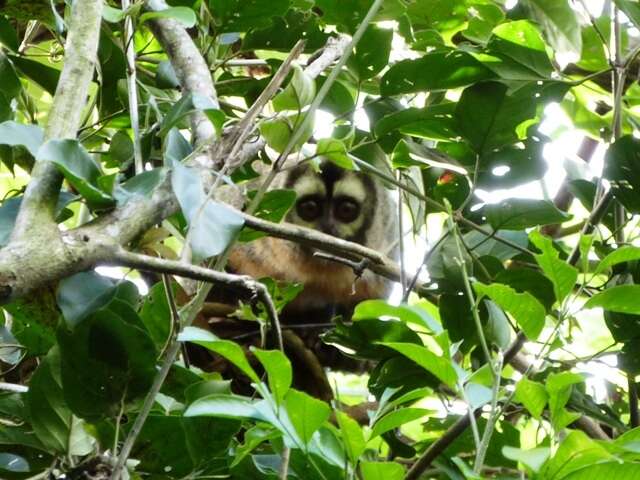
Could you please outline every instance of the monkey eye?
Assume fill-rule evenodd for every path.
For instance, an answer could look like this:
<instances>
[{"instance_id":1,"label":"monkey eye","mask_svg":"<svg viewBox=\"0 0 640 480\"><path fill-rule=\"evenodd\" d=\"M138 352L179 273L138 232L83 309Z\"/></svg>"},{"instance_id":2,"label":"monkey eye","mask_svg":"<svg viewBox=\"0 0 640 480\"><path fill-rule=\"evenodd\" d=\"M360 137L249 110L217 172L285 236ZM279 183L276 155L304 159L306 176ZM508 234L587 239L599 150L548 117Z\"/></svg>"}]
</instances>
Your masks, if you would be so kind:
<instances>
[{"instance_id":1,"label":"monkey eye","mask_svg":"<svg viewBox=\"0 0 640 480\"><path fill-rule=\"evenodd\" d=\"M304 220L310 222L315 220L319 218L322 214L322 208L320 203L315 199L303 199L298 202L296 208L298 216Z\"/></svg>"},{"instance_id":2,"label":"monkey eye","mask_svg":"<svg viewBox=\"0 0 640 480\"><path fill-rule=\"evenodd\" d=\"M358 204L354 201L349 199L342 199L337 202L334 208L334 214L336 218L340 221L344 223L349 223L354 221L359 216L360 212L360 208Z\"/></svg>"}]
</instances>

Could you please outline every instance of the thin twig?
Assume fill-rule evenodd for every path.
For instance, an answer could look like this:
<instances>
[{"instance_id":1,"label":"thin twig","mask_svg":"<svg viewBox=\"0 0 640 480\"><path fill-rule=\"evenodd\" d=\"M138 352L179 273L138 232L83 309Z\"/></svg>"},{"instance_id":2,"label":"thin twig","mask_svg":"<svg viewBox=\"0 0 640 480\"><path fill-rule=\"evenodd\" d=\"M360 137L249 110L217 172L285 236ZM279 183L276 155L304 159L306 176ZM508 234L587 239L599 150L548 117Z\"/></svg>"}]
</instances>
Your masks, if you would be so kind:
<instances>
[{"instance_id":1,"label":"thin twig","mask_svg":"<svg viewBox=\"0 0 640 480\"><path fill-rule=\"evenodd\" d=\"M135 46L133 41L134 29L132 15L126 15L124 22L124 39L127 66L126 73L127 87L129 107L129 112L133 137L134 170L136 174L142 173L144 169L142 155L139 121L137 83L136 60ZM122 0L122 8L125 12L130 6L130 0Z\"/></svg>"}]
</instances>

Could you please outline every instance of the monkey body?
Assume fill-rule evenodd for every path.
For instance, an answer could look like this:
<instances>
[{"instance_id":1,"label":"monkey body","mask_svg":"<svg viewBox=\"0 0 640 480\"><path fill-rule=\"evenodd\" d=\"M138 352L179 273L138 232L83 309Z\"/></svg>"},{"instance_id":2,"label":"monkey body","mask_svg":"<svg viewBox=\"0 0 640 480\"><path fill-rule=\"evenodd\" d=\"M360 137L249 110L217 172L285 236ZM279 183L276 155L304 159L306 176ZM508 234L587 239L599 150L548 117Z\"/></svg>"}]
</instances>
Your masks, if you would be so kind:
<instances>
[{"instance_id":1,"label":"monkey body","mask_svg":"<svg viewBox=\"0 0 640 480\"><path fill-rule=\"evenodd\" d=\"M390 193L382 184L361 172L345 170L327 161L321 161L317 171L309 162L297 165L285 163L283 170L275 177L272 189L290 189L296 192L296 202L285 218L287 222L315 229L338 238L358 243L386 254L393 253L394 240L397 235L397 221ZM367 270L358 278L352 267L314 256L315 249L286 240L269 237L264 237L248 243L237 245L231 252L229 264L232 271L257 278L270 277L280 281L302 283L305 289L287 306L287 312L296 313L333 306L341 310L350 310L360 301L388 296L391 286L389 281Z\"/></svg>"}]
</instances>

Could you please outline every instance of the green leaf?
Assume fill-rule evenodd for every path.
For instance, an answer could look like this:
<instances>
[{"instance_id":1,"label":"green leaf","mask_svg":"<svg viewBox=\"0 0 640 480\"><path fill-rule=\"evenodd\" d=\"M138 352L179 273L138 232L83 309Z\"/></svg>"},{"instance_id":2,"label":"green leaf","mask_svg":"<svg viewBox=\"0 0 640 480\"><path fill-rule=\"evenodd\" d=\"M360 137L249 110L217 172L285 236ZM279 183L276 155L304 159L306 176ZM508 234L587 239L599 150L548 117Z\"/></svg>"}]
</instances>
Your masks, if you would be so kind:
<instances>
[{"instance_id":1,"label":"green leaf","mask_svg":"<svg viewBox=\"0 0 640 480\"><path fill-rule=\"evenodd\" d=\"M492 4L474 4L472 8L469 8L469 19L467 29L461 32L467 38L477 43L486 43L489 39L492 33L492 29L505 19L505 15L502 9L496 5Z\"/></svg>"},{"instance_id":2,"label":"green leaf","mask_svg":"<svg viewBox=\"0 0 640 480\"><path fill-rule=\"evenodd\" d=\"M484 385L472 382L468 382L464 387L469 404L469 407L475 410L487 404L491 401L492 397L492 389Z\"/></svg>"},{"instance_id":3,"label":"green leaf","mask_svg":"<svg viewBox=\"0 0 640 480\"><path fill-rule=\"evenodd\" d=\"M103 7L102 16L103 20L110 23L117 23L121 21L125 18L125 13L122 9L115 8L105 4Z\"/></svg>"},{"instance_id":4,"label":"green leaf","mask_svg":"<svg viewBox=\"0 0 640 480\"><path fill-rule=\"evenodd\" d=\"M198 22L194 11L190 8L182 6L177 6L158 11L146 12L141 15L139 19L140 22L144 22L152 19L163 18L170 18L176 20L181 23L184 27L189 28L193 27Z\"/></svg>"},{"instance_id":5,"label":"green leaf","mask_svg":"<svg viewBox=\"0 0 640 480\"><path fill-rule=\"evenodd\" d=\"M178 337L178 341L196 343L224 357L231 362L253 381L258 385L260 382L260 378L250 365L241 347L232 341L220 339L211 332L195 327L185 327Z\"/></svg>"},{"instance_id":6,"label":"green leaf","mask_svg":"<svg viewBox=\"0 0 640 480\"><path fill-rule=\"evenodd\" d=\"M387 414L378 420L373 426L369 439L372 439L388 431L392 430L405 424L419 419L429 415L431 412L428 410L420 408L401 408Z\"/></svg>"},{"instance_id":7,"label":"green leaf","mask_svg":"<svg viewBox=\"0 0 640 480\"><path fill-rule=\"evenodd\" d=\"M305 37L305 52L313 52L323 47L326 43L328 36L319 25L320 18L315 15L310 15L306 12L292 8L287 11L285 16L271 17L272 24L266 28L252 29L245 35L242 44L243 50L272 50L290 52L299 39ZM309 0L312 5L314 0Z\"/></svg>"},{"instance_id":8,"label":"green leaf","mask_svg":"<svg viewBox=\"0 0 640 480\"><path fill-rule=\"evenodd\" d=\"M518 293L512 288L506 285L495 283L488 285L478 282L473 284L474 288L479 295L486 295L503 309L509 313L523 330L529 339L536 339L544 327L545 317L545 310L538 300L528 292Z\"/></svg>"},{"instance_id":9,"label":"green leaf","mask_svg":"<svg viewBox=\"0 0 640 480\"><path fill-rule=\"evenodd\" d=\"M490 204L485 207L484 211L488 221L494 229L515 230L521 230L535 226L562 223L572 218L572 216L559 210L552 202L545 200L539 200L516 198L511 198L502 201L496 204Z\"/></svg>"},{"instance_id":10,"label":"green leaf","mask_svg":"<svg viewBox=\"0 0 640 480\"><path fill-rule=\"evenodd\" d=\"M186 93L172 106L163 119L159 135L163 136L167 135L169 131L177 125L189 114L196 110L201 110L209 117L217 128L220 125L216 125L211 116L216 116L221 115L224 120L224 113L219 110L217 102L210 98L199 94Z\"/></svg>"},{"instance_id":11,"label":"green leaf","mask_svg":"<svg viewBox=\"0 0 640 480\"><path fill-rule=\"evenodd\" d=\"M137 314L129 304L115 298L106 308L94 312L71 331L64 325L60 325L57 335L62 363L61 369L65 400L73 412L78 416L92 422L117 413L123 401L131 401L146 394L155 376L157 351L154 344Z\"/></svg>"},{"instance_id":12,"label":"green leaf","mask_svg":"<svg viewBox=\"0 0 640 480\"><path fill-rule=\"evenodd\" d=\"M366 80L375 76L388 64L394 30L386 28L381 28L374 24L370 24L367 28L356 46L353 54L350 58L348 64L351 70L355 72L359 80Z\"/></svg>"},{"instance_id":13,"label":"green leaf","mask_svg":"<svg viewBox=\"0 0 640 480\"><path fill-rule=\"evenodd\" d=\"M582 50L582 41L580 24L576 12L571 7L568 0L527 0L526 4L531 11L532 17L541 25L552 48L558 54L565 54L570 53L579 58Z\"/></svg>"},{"instance_id":14,"label":"green leaf","mask_svg":"<svg viewBox=\"0 0 640 480\"><path fill-rule=\"evenodd\" d=\"M381 80L381 91L384 96L391 96L401 94L452 89L457 88L493 78L493 73L479 62L470 54L460 51L437 51L428 54L419 59L413 60L403 60L393 65L384 75Z\"/></svg>"},{"instance_id":15,"label":"green leaf","mask_svg":"<svg viewBox=\"0 0 640 480\"><path fill-rule=\"evenodd\" d=\"M613 461L586 466L574 472L567 476L561 477L565 480L597 480L607 478L618 480L634 480L640 477L640 464L631 462L620 463L617 461Z\"/></svg>"},{"instance_id":16,"label":"green leaf","mask_svg":"<svg viewBox=\"0 0 640 480\"><path fill-rule=\"evenodd\" d=\"M591 308L600 307L606 310L620 313L640 315L640 302L638 302L640 291L640 285L618 285L607 289L598 293L589 299L585 304L585 308Z\"/></svg>"},{"instance_id":17,"label":"green leaf","mask_svg":"<svg viewBox=\"0 0 640 480\"><path fill-rule=\"evenodd\" d=\"M19 50L19 40L16 31L8 19L4 16L0 14L0 43L15 53Z\"/></svg>"},{"instance_id":18,"label":"green leaf","mask_svg":"<svg viewBox=\"0 0 640 480\"><path fill-rule=\"evenodd\" d=\"M250 398L237 395L225 394L213 394L195 400L185 411L183 415L186 417L203 416L211 416L224 418L241 419L253 419L262 421L266 420L256 407L256 402Z\"/></svg>"},{"instance_id":19,"label":"green leaf","mask_svg":"<svg viewBox=\"0 0 640 480\"><path fill-rule=\"evenodd\" d=\"M637 1L633 0L614 0L614 2L618 8L624 12L629 19L634 23L636 27L640 27L640 5Z\"/></svg>"},{"instance_id":20,"label":"green leaf","mask_svg":"<svg viewBox=\"0 0 640 480\"><path fill-rule=\"evenodd\" d=\"M531 97L530 92L519 91L509 94L508 88L505 84L494 82L482 82L465 89L456 107L454 115L457 123L457 129L468 141L471 146L476 152L483 153L514 142L519 139L515 128L526 120L532 118L536 112L536 102Z\"/></svg>"},{"instance_id":21,"label":"green leaf","mask_svg":"<svg viewBox=\"0 0 640 480\"><path fill-rule=\"evenodd\" d=\"M614 195L624 206L628 210L632 213L640 213L640 195L637 194L640 190L640 176L636 174L640 169L640 140L630 135L619 138L609 148L605 156L605 164L603 176L611 182Z\"/></svg>"},{"instance_id":22,"label":"green leaf","mask_svg":"<svg viewBox=\"0 0 640 480\"><path fill-rule=\"evenodd\" d=\"M193 259L195 263L223 252L243 226L244 220L240 215L230 208L220 203L209 199L205 193L201 178L197 170L193 168L186 167L179 163L174 163L171 179L173 189L182 210L189 224L189 238Z\"/></svg>"},{"instance_id":23,"label":"green leaf","mask_svg":"<svg viewBox=\"0 0 640 480\"><path fill-rule=\"evenodd\" d=\"M100 275L93 271L88 271L75 274L60 281L56 294L56 299L68 327L72 329L88 316L94 312L107 305L113 298L116 292L116 286L113 280L107 277Z\"/></svg>"},{"instance_id":24,"label":"green leaf","mask_svg":"<svg viewBox=\"0 0 640 480\"><path fill-rule=\"evenodd\" d=\"M41 128L35 125L30 125L22 124L12 121L0 122L0 144L15 146L24 146L34 158L36 157L38 150L42 144L44 139L44 133Z\"/></svg>"},{"instance_id":25,"label":"green leaf","mask_svg":"<svg viewBox=\"0 0 640 480\"><path fill-rule=\"evenodd\" d=\"M293 75L289 83L282 92L278 93L272 100L273 107L276 112L287 110L299 111L312 102L316 92L314 79L307 74L299 65L294 64L293 69Z\"/></svg>"},{"instance_id":26,"label":"green leaf","mask_svg":"<svg viewBox=\"0 0 640 480\"><path fill-rule=\"evenodd\" d=\"M423 346L409 343L387 342L380 342L380 344L395 350L411 360L435 376L444 383L454 389L457 385L458 375L453 365L452 360L446 357L440 357L436 355L427 348Z\"/></svg>"},{"instance_id":27,"label":"green leaf","mask_svg":"<svg viewBox=\"0 0 640 480\"><path fill-rule=\"evenodd\" d=\"M364 461L360 463L360 469L364 480L402 480L405 474L404 467L398 463L390 462L374 462Z\"/></svg>"},{"instance_id":28,"label":"green leaf","mask_svg":"<svg viewBox=\"0 0 640 480\"><path fill-rule=\"evenodd\" d=\"M553 67L546 52L546 46L539 32L533 24L526 20L521 20L504 23L496 27L493 31L493 35L488 45L491 54L497 54L502 55L516 62L524 68L529 70L536 76L543 78L549 78L553 71Z\"/></svg>"},{"instance_id":29,"label":"green leaf","mask_svg":"<svg viewBox=\"0 0 640 480\"><path fill-rule=\"evenodd\" d=\"M116 186L114 190L114 197L120 205L133 198L139 197L150 198L156 187L164 183L167 176L167 168L160 167L151 170L145 171L130 178L122 184Z\"/></svg>"},{"instance_id":30,"label":"green leaf","mask_svg":"<svg viewBox=\"0 0 640 480\"><path fill-rule=\"evenodd\" d=\"M251 350L263 366L268 376L268 380L269 388L274 397L277 404L282 403L292 383L292 369L291 364L287 357L281 351L275 350L263 350L255 348Z\"/></svg>"},{"instance_id":31,"label":"green leaf","mask_svg":"<svg viewBox=\"0 0 640 480\"><path fill-rule=\"evenodd\" d=\"M290 389L285 398L287 410L291 423L304 443L308 444L314 433L328 420L331 411L330 407L326 403L298 390Z\"/></svg>"},{"instance_id":32,"label":"green leaf","mask_svg":"<svg viewBox=\"0 0 640 480\"><path fill-rule=\"evenodd\" d=\"M426 107L421 109L411 107L386 115L375 123L375 134L379 138L397 130L399 133L416 137L437 140L447 140L457 137L456 126L453 116L455 104L451 103L446 103Z\"/></svg>"},{"instance_id":33,"label":"green leaf","mask_svg":"<svg viewBox=\"0 0 640 480\"><path fill-rule=\"evenodd\" d=\"M29 390L26 396L26 403L29 409L30 422L38 439L49 449L57 453L66 453L68 448L68 441L71 429L71 412L67 406L63 395L62 384L60 377L60 355L57 348L53 348L49 353L40 363L29 383Z\"/></svg>"},{"instance_id":34,"label":"green leaf","mask_svg":"<svg viewBox=\"0 0 640 480\"><path fill-rule=\"evenodd\" d=\"M556 299L560 304L573 289L576 283L578 274L578 270L574 267L561 260L558 253L553 246L552 240L537 231L532 231L529 236L531 242L543 253L534 255L534 257L546 276L553 282Z\"/></svg>"},{"instance_id":35,"label":"green leaf","mask_svg":"<svg viewBox=\"0 0 640 480\"><path fill-rule=\"evenodd\" d=\"M163 153L164 163L165 166L170 166L177 162L181 161L193 152L193 150L190 144L182 135L177 128L174 127L169 130L164 140L164 149Z\"/></svg>"},{"instance_id":36,"label":"green leaf","mask_svg":"<svg viewBox=\"0 0 640 480\"><path fill-rule=\"evenodd\" d=\"M610 459L611 455L604 446L589 438L586 434L581 431L571 431L563 440L552 458L549 459L540 472L540 478L551 479L566 479L571 473L586 467L593 469L597 464ZM594 480L602 478L601 476L592 477ZM611 477L617 480L619 477Z\"/></svg>"},{"instance_id":37,"label":"green leaf","mask_svg":"<svg viewBox=\"0 0 640 480\"><path fill-rule=\"evenodd\" d=\"M205 472L218 471L226 469L230 443L240 428L240 422L236 420L216 418L171 416L161 415L152 413L147 418L131 453L139 462L136 468L152 477L166 478L169 470L172 478L186 478L196 476Z\"/></svg>"},{"instance_id":38,"label":"green leaf","mask_svg":"<svg viewBox=\"0 0 640 480\"><path fill-rule=\"evenodd\" d=\"M625 245L616 249L601 260L597 267L595 272L596 274L601 273L606 270L615 265L622 263L634 261L640 259L640 247L636 247L631 245Z\"/></svg>"},{"instance_id":39,"label":"green leaf","mask_svg":"<svg viewBox=\"0 0 640 480\"><path fill-rule=\"evenodd\" d=\"M275 119L262 121L259 125L260 132L264 137L269 146L278 152L284 151L294 133L300 126L306 117L306 112L300 115L296 114L287 117L279 116ZM313 132L314 125L314 121L309 121L306 125L303 133L294 146L293 152L299 150L304 143L310 138Z\"/></svg>"},{"instance_id":40,"label":"green leaf","mask_svg":"<svg viewBox=\"0 0 640 480\"><path fill-rule=\"evenodd\" d=\"M60 74L59 70L56 69L34 60L29 59L22 56L12 55L8 55L16 69L40 86L50 94L53 95L55 94Z\"/></svg>"},{"instance_id":41,"label":"green leaf","mask_svg":"<svg viewBox=\"0 0 640 480\"><path fill-rule=\"evenodd\" d=\"M539 271L528 268L508 268L498 273L494 278L494 282L508 285L520 292L530 292L545 307L546 311L550 310L555 302L555 296L553 283Z\"/></svg>"},{"instance_id":42,"label":"green leaf","mask_svg":"<svg viewBox=\"0 0 640 480\"><path fill-rule=\"evenodd\" d=\"M343 169L354 170L355 167L353 161L348 155L346 145L341 140L330 138L325 138L318 141L316 150L316 154L326 158Z\"/></svg>"},{"instance_id":43,"label":"green leaf","mask_svg":"<svg viewBox=\"0 0 640 480\"><path fill-rule=\"evenodd\" d=\"M534 472L538 472L550 456L550 448L546 447L540 447L526 450L507 446L503 446L502 451L503 455L507 458L524 464Z\"/></svg>"},{"instance_id":44,"label":"green leaf","mask_svg":"<svg viewBox=\"0 0 640 480\"><path fill-rule=\"evenodd\" d=\"M535 419L540 419L543 411L548 401L548 395L544 385L528 379L525 377L517 382L515 393L515 400L524 406Z\"/></svg>"},{"instance_id":45,"label":"green leaf","mask_svg":"<svg viewBox=\"0 0 640 480\"><path fill-rule=\"evenodd\" d=\"M259 0L209 0L209 7L211 11L212 17L218 27L216 30L222 32L245 32L254 29L268 27L272 22L272 17L283 16L289 7L290 0L273 0L266 2Z\"/></svg>"},{"instance_id":46,"label":"green leaf","mask_svg":"<svg viewBox=\"0 0 640 480\"><path fill-rule=\"evenodd\" d=\"M7 101L8 101L18 96L22 90L22 86L13 65L4 54L0 54L0 94L1 92Z\"/></svg>"},{"instance_id":47,"label":"green leaf","mask_svg":"<svg viewBox=\"0 0 640 480\"><path fill-rule=\"evenodd\" d=\"M549 397L549 408L551 415L552 424L555 430L559 431L580 417L582 413L573 412L569 412L564 408L569 400L574 383L575 384L584 382L584 375L566 371L568 372L553 373L548 376L546 380L546 387Z\"/></svg>"},{"instance_id":48,"label":"green leaf","mask_svg":"<svg viewBox=\"0 0 640 480\"><path fill-rule=\"evenodd\" d=\"M25 473L29 472L31 468L28 462L24 458L14 454L8 453L0 453L0 471L10 472L15 473Z\"/></svg>"},{"instance_id":49,"label":"green leaf","mask_svg":"<svg viewBox=\"0 0 640 480\"><path fill-rule=\"evenodd\" d=\"M114 134L109 145L108 155L109 159L106 166L113 167L124 165L133 159L134 153L134 149L133 142L128 133L124 130L120 130Z\"/></svg>"},{"instance_id":50,"label":"green leaf","mask_svg":"<svg viewBox=\"0 0 640 480\"><path fill-rule=\"evenodd\" d=\"M163 282L158 282L150 288L148 293L145 297L139 312L140 317L146 328L150 336L158 348L162 348L165 344L171 332L171 315L166 293Z\"/></svg>"},{"instance_id":51,"label":"green leaf","mask_svg":"<svg viewBox=\"0 0 640 480\"><path fill-rule=\"evenodd\" d=\"M336 411L335 413L337 421L347 453L352 465L356 465L360 458L366 447L366 443L362 429L358 423L344 412Z\"/></svg>"},{"instance_id":52,"label":"green leaf","mask_svg":"<svg viewBox=\"0 0 640 480\"><path fill-rule=\"evenodd\" d=\"M87 201L92 208L105 208L113 205L113 198L98 187L98 182L101 172L99 165L77 140L67 139L63 140L49 140L42 145L37 153L36 161L52 161L63 174L65 178Z\"/></svg>"},{"instance_id":53,"label":"green leaf","mask_svg":"<svg viewBox=\"0 0 640 480\"><path fill-rule=\"evenodd\" d=\"M385 317L386 318L394 318L406 323L411 323L427 329L435 334L442 333L442 326L423 308L417 305L409 305L403 304L396 306L389 303L383 300L365 300L357 305L352 317L352 321Z\"/></svg>"}]
</instances>

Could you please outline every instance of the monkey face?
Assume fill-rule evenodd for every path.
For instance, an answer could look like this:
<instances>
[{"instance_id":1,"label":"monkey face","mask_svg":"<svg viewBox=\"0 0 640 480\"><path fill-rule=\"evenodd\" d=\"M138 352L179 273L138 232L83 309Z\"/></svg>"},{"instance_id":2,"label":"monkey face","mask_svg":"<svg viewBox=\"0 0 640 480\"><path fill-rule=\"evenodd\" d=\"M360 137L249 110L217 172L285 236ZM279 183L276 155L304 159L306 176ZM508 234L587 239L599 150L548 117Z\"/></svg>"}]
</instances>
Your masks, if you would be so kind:
<instances>
[{"instance_id":1,"label":"monkey face","mask_svg":"<svg viewBox=\"0 0 640 480\"><path fill-rule=\"evenodd\" d=\"M328 162L323 162L318 173L310 165L302 165L295 168L290 172L284 186L296 192L297 198L295 206L288 214L287 221L317 230L345 240L363 243L375 211L377 193L370 178L358 172L344 170Z\"/></svg>"}]
</instances>

